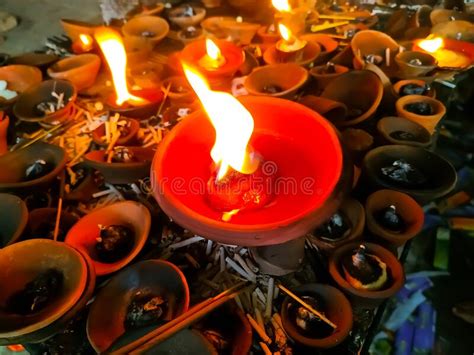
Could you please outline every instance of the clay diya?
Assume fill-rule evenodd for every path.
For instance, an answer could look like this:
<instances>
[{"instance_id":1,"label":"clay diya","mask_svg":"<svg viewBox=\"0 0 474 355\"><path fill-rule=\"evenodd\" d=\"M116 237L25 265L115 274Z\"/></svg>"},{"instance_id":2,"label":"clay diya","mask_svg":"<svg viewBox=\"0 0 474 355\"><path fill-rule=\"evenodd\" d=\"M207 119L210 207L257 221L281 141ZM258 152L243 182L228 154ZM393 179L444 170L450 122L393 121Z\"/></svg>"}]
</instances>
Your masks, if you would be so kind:
<instances>
[{"instance_id":1,"label":"clay diya","mask_svg":"<svg viewBox=\"0 0 474 355\"><path fill-rule=\"evenodd\" d=\"M247 354L252 344L252 328L244 312L234 304L230 303L226 303L207 315L198 323L194 325L195 329L199 330L212 345L218 353L226 353L234 355Z\"/></svg>"},{"instance_id":2,"label":"clay diya","mask_svg":"<svg viewBox=\"0 0 474 355\"><path fill-rule=\"evenodd\" d=\"M267 26L261 26L257 31L257 35L259 39L260 39L264 46L268 46L269 45L274 44L281 38L274 24L273 25Z\"/></svg>"},{"instance_id":3,"label":"clay diya","mask_svg":"<svg viewBox=\"0 0 474 355\"><path fill-rule=\"evenodd\" d=\"M198 100L190 103L186 103L172 104L168 108L164 110L163 114L162 121L173 125L185 117L198 110L202 108Z\"/></svg>"},{"instance_id":4,"label":"clay diya","mask_svg":"<svg viewBox=\"0 0 474 355\"><path fill-rule=\"evenodd\" d=\"M2 212L0 219L0 249L18 241L22 235L28 220L28 210L25 203L21 199L14 195L0 193L0 209Z\"/></svg>"},{"instance_id":5,"label":"clay diya","mask_svg":"<svg viewBox=\"0 0 474 355\"><path fill-rule=\"evenodd\" d=\"M189 186L190 181L201 181L205 183L209 181L212 162L210 152L215 140L215 130L204 111L196 111L176 125L160 144L154 159L151 176L154 186L160 186L155 191L155 196L163 211L179 224L197 234L225 243L253 246L273 245L287 242L300 237L331 216L337 208L342 198L342 189L347 179L353 180L345 174L351 173L342 169L344 163L339 140L332 125L312 110L291 101L263 96L244 96L240 101L253 116L255 132L262 132L250 138L250 143L259 153L276 166L276 170L269 168L268 173L275 173L284 178L293 177L297 183L304 177L312 176L318 180L318 193L277 194L269 205L235 214L229 221L222 220L223 215L222 210L215 208L201 194L177 193L170 183L176 177L182 177L183 186ZM190 150L196 153L192 160L186 159ZM189 163L185 166L174 163L184 159ZM317 145L312 137L318 136Z\"/></svg>"},{"instance_id":6,"label":"clay diya","mask_svg":"<svg viewBox=\"0 0 474 355\"><path fill-rule=\"evenodd\" d=\"M455 22L463 22L461 21L450 21L433 27L432 35L435 34L436 27L441 26L449 26L454 23L451 36L453 37L448 39L449 29L439 29L438 37L428 39L418 40L414 42L412 50L428 52L437 60L439 68L443 69L460 70L468 68L474 64L474 44L464 41L459 40L459 33L462 31L455 27ZM474 25L470 23L467 23L470 27L469 33L474 33ZM470 40L474 41L474 34Z\"/></svg>"},{"instance_id":7,"label":"clay diya","mask_svg":"<svg viewBox=\"0 0 474 355\"><path fill-rule=\"evenodd\" d=\"M355 308L375 308L386 299L395 295L404 284L405 280L403 267L399 261L393 253L379 245L371 243L366 243L360 244L356 242L342 246L335 251L331 256L329 260L329 272L331 276L341 290L348 295Z\"/></svg>"},{"instance_id":8,"label":"clay diya","mask_svg":"<svg viewBox=\"0 0 474 355\"><path fill-rule=\"evenodd\" d=\"M174 103L187 102L195 101L196 97L193 90L189 85L185 77L181 76L173 76L166 78L161 85L161 89L164 93L169 88L168 94L168 98Z\"/></svg>"},{"instance_id":9,"label":"clay diya","mask_svg":"<svg viewBox=\"0 0 474 355\"><path fill-rule=\"evenodd\" d=\"M365 217L364 208L360 202L352 198L349 198L344 200L336 213L332 215L330 219L326 221L308 235L311 242L324 252L329 253L333 252L338 246L361 239L365 224Z\"/></svg>"},{"instance_id":10,"label":"clay diya","mask_svg":"<svg viewBox=\"0 0 474 355\"><path fill-rule=\"evenodd\" d=\"M50 125L56 125L64 122L71 118L71 113L73 109L73 104L77 95L77 91L74 85L70 82L63 80L47 80L21 94L13 107L13 111L16 117L20 120L28 122L39 122Z\"/></svg>"},{"instance_id":11,"label":"clay diya","mask_svg":"<svg viewBox=\"0 0 474 355\"><path fill-rule=\"evenodd\" d=\"M100 56L93 54L80 54L82 55L77 55L66 58L55 63L55 64L48 68L47 72L50 77L54 79L67 80L73 83L78 91L91 87L95 82L101 63Z\"/></svg>"},{"instance_id":12,"label":"clay diya","mask_svg":"<svg viewBox=\"0 0 474 355\"><path fill-rule=\"evenodd\" d=\"M429 84L425 81L420 79L407 79L405 80L400 80L396 82L393 86L395 93L399 96L414 95L412 94L418 95L422 95L430 97L435 98L436 94L435 89Z\"/></svg>"},{"instance_id":13,"label":"clay diya","mask_svg":"<svg viewBox=\"0 0 474 355\"><path fill-rule=\"evenodd\" d=\"M413 197L420 203L425 203L445 195L453 189L457 180L456 172L453 166L446 160L434 153L422 148L403 145L389 145L376 148L368 152L365 157L363 163L363 175L374 188L384 188L403 192Z\"/></svg>"},{"instance_id":14,"label":"clay diya","mask_svg":"<svg viewBox=\"0 0 474 355\"><path fill-rule=\"evenodd\" d=\"M0 169L0 191L15 191L27 189L36 189L40 186L46 185L52 182L62 170L66 163L66 155L64 150L60 146L38 142L26 148L10 152L0 157L0 166L8 166L8 169Z\"/></svg>"},{"instance_id":15,"label":"clay diya","mask_svg":"<svg viewBox=\"0 0 474 355\"><path fill-rule=\"evenodd\" d=\"M318 90L323 90L330 82L344 73L348 72L349 68L329 62L327 64L318 66L311 68L310 73L316 83Z\"/></svg>"},{"instance_id":16,"label":"clay diya","mask_svg":"<svg viewBox=\"0 0 474 355\"><path fill-rule=\"evenodd\" d=\"M465 45L466 41L468 46L472 47L472 43L471 43L474 39L474 25L471 21L455 20L454 21L450 21L439 23L435 25L431 28L431 34L433 35L443 37L441 38L451 40L454 42L462 41ZM457 47L463 52L460 42ZM472 48L468 51L472 53ZM472 55L471 57L471 64L472 62Z\"/></svg>"},{"instance_id":17,"label":"clay diya","mask_svg":"<svg viewBox=\"0 0 474 355\"><path fill-rule=\"evenodd\" d=\"M356 69L360 69L364 67L365 60L369 60L379 66L386 67L391 65L387 65L386 56L386 50L389 49L390 63L393 63L393 58L399 50L399 45L394 39L382 32L370 30L363 30L355 34L350 44L354 55L354 65Z\"/></svg>"},{"instance_id":18,"label":"clay diya","mask_svg":"<svg viewBox=\"0 0 474 355\"><path fill-rule=\"evenodd\" d=\"M120 118L117 124L117 128L120 132L120 136L115 144L118 146L126 146L133 145L135 139L137 135L140 128L140 124L137 120L129 118ZM108 143L105 138L106 132L105 123L103 123L92 132L92 138L95 143L101 146L108 146Z\"/></svg>"},{"instance_id":19,"label":"clay diya","mask_svg":"<svg viewBox=\"0 0 474 355\"><path fill-rule=\"evenodd\" d=\"M336 125L344 127L358 124L372 117L375 113L383 97L383 86L381 81L375 73L367 70L355 70L343 74L331 81L321 94L321 97L343 103L347 106L348 112L344 120L335 122Z\"/></svg>"},{"instance_id":20,"label":"clay diya","mask_svg":"<svg viewBox=\"0 0 474 355\"><path fill-rule=\"evenodd\" d=\"M45 72L47 68L58 60L59 60L59 57L53 54L31 52L29 53L25 53L18 56L12 57L9 62L12 64L26 65L36 67Z\"/></svg>"},{"instance_id":21,"label":"clay diya","mask_svg":"<svg viewBox=\"0 0 474 355\"><path fill-rule=\"evenodd\" d=\"M80 35L87 35L93 38L95 30L99 25L92 24L90 23L72 19L61 19L60 22L62 27L67 36L74 42L80 40Z\"/></svg>"},{"instance_id":22,"label":"clay diya","mask_svg":"<svg viewBox=\"0 0 474 355\"><path fill-rule=\"evenodd\" d=\"M360 162L360 161L368 150L371 148L374 142L374 138L368 133L365 130L352 128L346 128L342 133L342 140L349 153L352 157L355 162Z\"/></svg>"},{"instance_id":23,"label":"clay diya","mask_svg":"<svg viewBox=\"0 0 474 355\"><path fill-rule=\"evenodd\" d=\"M433 134L438 123L442 119L446 113L446 108L442 102L438 100L426 96L418 95L409 95L398 98L395 105L398 116L403 117L421 125L428 130L429 134Z\"/></svg>"},{"instance_id":24,"label":"clay diya","mask_svg":"<svg viewBox=\"0 0 474 355\"><path fill-rule=\"evenodd\" d=\"M395 60L399 68L399 72L402 77L406 77L410 78L419 76L423 76L427 74L437 67L437 63L436 58L429 54L424 52L414 51L406 51L399 53L395 56Z\"/></svg>"},{"instance_id":25,"label":"clay diya","mask_svg":"<svg viewBox=\"0 0 474 355\"><path fill-rule=\"evenodd\" d=\"M160 17L154 16L139 16L131 19L122 27L122 31L125 37L132 41L142 41L144 40L154 46L156 45L166 37L169 31L169 26L167 21Z\"/></svg>"},{"instance_id":26,"label":"clay diya","mask_svg":"<svg viewBox=\"0 0 474 355\"><path fill-rule=\"evenodd\" d=\"M221 17L210 17L201 22L201 26L206 34L210 34L220 39L227 39L233 42L243 45L247 45L251 43L253 38L256 34L261 25L242 21L238 21L233 17Z\"/></svg>"},{"instance_id":27,"label":"clay diya","mask_svg":"<svg viewBox=\"0 0 474 355\"><path fill-rule=\"evenodd\" d=\"M194 66L207 77L211 84L215 86L219 86L231 79L244 62L245 57L242 49L230 42L219 40L214 42L220 54L215 58L210 57L207 51L207 47L206 40L199 40L188 44L181 53L181 57L182 61Z\"/></svg>"},{"instance_id":28,"label":"clay diya","mask_svg":"<svg viewBox=\"0 0 474 355\"><path fill-rule=\"evenodd\" d=\"M285 56L282 56L281 53L277 49L276 44L269 47L264 53L263 58L266 64L273 64L290 62L294 62L300 65L304 66L308 66L316 60L319 55L321 51L320 47L316 42L308 41L302 50L299 58L292 60Z\"/></svg>"},{"instance_id":29,"label":"clay diya","mask_svg":"<svg viewBox=\"0 0 474 355\"><path fill-rule=\"evenodd\" d=\"M131 94L143 99L145 102L138 105L126 102L119 106L116 103L116 99L115 94L108 97L106 100L105 104L112 114L118 113L123 116L140 120L148 119L152 116L156 114L159 107L164 97L163 91L159 90L155 88L145 88L137 90L130 90Z\"/></svg>"},{"instance_id":30,"label":"clay diya","mask_svg":"<svg viewBox=\"0 0 474 355\"><path fill-rule=\"evenodd\" d=\"M431 145L432 141L431 134L422 126L417 123L401 117L385 117L377 122L377 129L385 143L415 146L426 148Z\"/></svg>"},{"instance_id":31,"label":"clay diya","mask_svg":"<svg viewBox=\"0 0 474 355\"><path fill-rule=\"evenodd\" d=\"M120 202L95 210L82 218L70 229L65 239L65 243L83 251L89 255L93 261L96 272L96 274L101 276L116 272L128 264L136 257L143 247L148 237L151 220L150 213L146 207L139 203L131 201Z\"/></svg>"},{"instance_id":32,"label":"clay diya","mask_svg":"<svg viewBox=\"0 0 474 355\"><path fill-rule=\"evenodd\" d=\"M142 4L143 8L141 12L135 15L135 17L138 16L156 16L160 15L165 8L165 4L160 2L156 3L152 3L148 6ZM174 2L169 2L172 3Z\"/></svg>"},{"instance_id":33,"label":"clay diya","mask_svg":"<svg viewBox=\"0 0 474 355\"><path fill-rule=\"evenodd\" d=\"M189 43L197 40L201 40L205 38L205 36L202 29L191 26L181 30L177 32L177 37L185 46Z\"/></svg>"},{"instance_id":34,"label":"clay diya","mask_svg":"<svg viewBox=\"0 0 474 355\"><path fill-rule=\"evenodd\" d=\"M465 21L469 21L469 15L465 12L454 10L439 8L431 10L430 15L429 15L431 23L434 26L440 23L459 20Z\"/></svg>"},{"instance_id":35,"label":"clay diya","mask_svg":"<svg viewBox=\"0 0 474 355\"><path fill-rule=\"evenodd\" d=\"M25 204L26 204L29 211L40 208L44 208L51 207L52 205L52 198L50 193L49 192L38 189L34 189L28 193L24 199Z\"/></svg>"},{"instance_id":36,"label":"clay diya","mask_svg":"<svg viewBox=\"0 0 474 355\"><path fill-rule=\"evenodd\" d=\"M2 111L0 111L0 156L4 154L8 151L8 129L10 121L8 116Z\"/></svg>"},{"instance_id":37,"label":"clay diya","mask_svg":"<svg viewBox=\"0 0 474 355\"><path fill-rule=\"evenodd\" d=\"M339 44L337 41L328 35L320 33L314 33L312 34L303 34L300 38L307 41L313 41L317 43L320 47L321 51L315 62L317 64L322 64L328 62L338 48Z\"/></svg>"},{"instance_id":38,"label":"clay diya","mask_svg":"<svg viewBox=\"0 0 474 355\"><path fill-rule=\"evenodd\" d=\"M13 244L3 249L0 255L0 278L2 285L9 285L0 289L0 304L2 304L0 335L3 344L11 338L15 339L48 326L60 318L78 302L86 287L88 270L85 260L78 251L63 243L42 239L34 239ZM22 260L22 262L15 262L15 260Z\"/></svg>"},{"instance_id":39,"label":"clay diya","mask_svg":"<svg viewBox=\"0 0 474 355\"><path fill-rule=\"evenodd\" d=\"M183 29L187 28L191 26L197 26L204 18L206 14L206 10L204 8L191 5L185 4L179 6L172 9L168 12L168 17L171 22L177 25Z\"/></svg>"},{"instance_id":40,"label":"clay diya","mask_svg":"<svg viewBox=\"0 0 474 355\"><path fill-rule=\"evenodd\" d=\"M372 193L367 199L365 206L367 225L372 234L392 246L400 247L409 240L413 238L421 231L424 221L424 212L422 208L416 201L406 194L395 191L383 189Z\"/></svg>"},{"instance_id":41,"label":"clay diya","mask_svg":"<svg viewBox=\"0 0 474 355\"><path fill-rule=\"evenodd\" d=\"M174 265L168 262L160 260L148 260L137 263L114 276L98 294L90 309L87 325L87 333L90 343L97 352L104 353L117 340L126 333L136 331L146 327L151 330L173 319L187 311L190 299L188 286L185 278L181 271Z\"/></svg>"},{"instance_id":42,"label":"clay diya","mask_svg":"<svg viewBox=\"0 0 474 355\"><path fill-rule=\"evenodd\" d=\"M348 110L346 105L342 103L328 99L311 95L307 95L302 97L298 100L299 103L313 110L321 115L330 121L334 123L343 122L347 114Z\"/></svg>"},{"instance_id":43,"label":"clay diya","mask_svg":"<svg viewBox=\"0 0 474 355\"><path fill-rule=\"evenodd\" d=\"M113 184L126 184L135 182L148 176L151 164L155 152L152 148L132 147L115 147L113 155L112 162L107 162L107 157L108 153L104 150L98 150L87 153L84 158L85 164L89 167L98 170L103 176L106 182Z\"/></svg>"},{"instance_id":44,"label":"clay diya","mask_svg":"<svg viewBox=\"0 0 474 355\"><path fill-rule=\"evenodd\" d=\"M38 238L53 239L56 222L57 212L57 208L39 208L31 211L28 218L28 233L29 239ZM74 224L78 221L78 217L66 211L62 210L61 215L58 236L57 241L64 241L65 236Z\"/></svg>"},{"instance_id":45,"label":"clay diya","mask_svg":"<svg viewBox=\"0 0 474 355\"><path fill-rule=\"evenodd\" d=\"M345 295L334 287L322 284L306 284L293 290L294 293L307 303L320 312L338 327L335 330L304 308L298 303L288 296L284 300L281 310L281 315L283 327L290 337L299 343L309 347L326 349L331 348L339 344L345 340L352 328L353 320L352 307Z\"/></svg>"},{"instance_id":46,"label":"clay diya","mask_svg":"<svg viewBox=\"0 0 474 355\"><path fill-rule=\"evenodd\" d=\"M69 188L65 190L64 200L69 201L78 201L85 202L92 198L92 195L97 192L99 192L99 187L101 184L99 176L94 170L86 166L82 161L81 163L77 164L71 168L75 175L73 179L69 173L66 177L66 184L68 184Z\"/></svg>"},{"instance_id":47,"label":"clay diya","mask_svg":"<svg viewBox=\"0 0 474 355\"><path fill-rule=\"evenodd\" d=\"M9 66L0 67L0 81L6 81L6 89L17 94L8 99L0 95L0 107L7 106L15 102L20 94L40 84L42 80L42 72L37 68L32 66L22 65L7 65Z\"/></svg>"},{"instance_id":48,"label":"clay diya","mask_svg":"<svg viewBox=\"0 0 474 355\"><path fill-rule=\"evenodd\" d=\"M276 64L260 67L253 70L253 72L248 75L244 83L246 89L250 95L259 95L285 98L289 99L293 98L297 91L304 85L308 78L308 73L306 69L294 63L285 63L283 64Z\"/></svg>"}]
</instances>

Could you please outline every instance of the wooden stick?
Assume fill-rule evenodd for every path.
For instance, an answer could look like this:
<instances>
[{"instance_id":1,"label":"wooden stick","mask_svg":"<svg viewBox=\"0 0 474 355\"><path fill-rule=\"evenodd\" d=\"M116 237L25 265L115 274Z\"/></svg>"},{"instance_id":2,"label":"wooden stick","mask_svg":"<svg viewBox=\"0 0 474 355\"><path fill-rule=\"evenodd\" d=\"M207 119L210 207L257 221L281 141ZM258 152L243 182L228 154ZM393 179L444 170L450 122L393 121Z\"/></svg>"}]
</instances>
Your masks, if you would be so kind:
<instances>
[{"instance_id":1,"label":"wooden stick","mask_svg":"<svg viewBox=\"0 0 474 355\"><path fill-rule=\"evenodd\" d=\"M260 337L265 343L271 344L272 341L271 340L268 336L265 331L258 323L250 314L248 314L246 315L251 325Z\"/></svg>"},{"instance_id":2,"label":"wooden stick","mask_svg":"<svg viewBox=\"0 0 474 355\"><path fill-rule=\"evenodd\" d=\"M352 16L348 16L330 15L319 15L319 19L324 19L341 20L356 20L357 18Z\"/></svg>"},{"instance_id":3,"label":"wooden stick","mask_svg":"<svg viewBox=\"0 0 474 355\"><path fill-rule=\"evenodd\" d=\"M169 94L171 87L171 83L169 83L165 90L162 102L161 102L158 110L156 116L158 116L160 115L163 108L166 100Z\"/></svg>"},{"instance_id":4,"label":"wooden stick","mask_svg":"<svg viewBox=\"0 0 474 355\"><path fill-rule=\"evenodd\" d=\"M349 24L349 21L342 21L338 22L326 24L318 25L312 25L311 27L311 31L312 33L322 31L328 29L334 28L342 26Z\"/></svg>"},{"instance_id":5,"label":"wooden stick","mask_svg":"<svg viewBox=\"0 0 474 355\"><path fill-rule=\"evenodd\" d=\"M309 311L329 325L334 329L337 329L337 325L332 322L328 319L322 314L318 311L316 310L300 298L295 294L281 284L278 284L278 288L284 292L289 296L292 298Z\"/></svg>"},{"instance_id":6,"label":"wooden stick","mask_svg":"<svg viewBox=\"0 0 474 355\"><path fill-rule=\"evenodd\" d=\"M113 351L111 354L140 354L151 347L167 339L176 333L204 316L224 303L233 298L238 294L243 291L248 284L248 282L241 282L214 297L206 300L196 305L184 313L160 327L148 333L142 337L126 345L119 349Z\"/></svg>"},{"instance_id":7,"label":"wooden stick","mask_svg":"<svg viewBox=\"0 0 474 355\"><path fill-rule=\"evenodd\" d=\"M53 241L57 241L59 230L61 216L63 200L64 191L65 183L65 171L63 170L61 174L60 183L59 197L55 225L53 236Z\"/></svg>"}]
</instances>

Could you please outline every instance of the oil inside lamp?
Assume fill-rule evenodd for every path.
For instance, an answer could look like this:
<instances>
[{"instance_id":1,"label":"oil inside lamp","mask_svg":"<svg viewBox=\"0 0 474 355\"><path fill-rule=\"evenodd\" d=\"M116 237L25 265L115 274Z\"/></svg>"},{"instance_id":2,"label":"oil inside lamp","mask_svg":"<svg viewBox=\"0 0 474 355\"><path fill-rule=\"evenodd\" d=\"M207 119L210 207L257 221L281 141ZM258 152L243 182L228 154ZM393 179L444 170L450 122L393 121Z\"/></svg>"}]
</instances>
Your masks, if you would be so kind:
<instances>
[{"instance_id":1,"label":"oil inside lamp","mask_svg":"<svg viewBox=\"0 0 474 355\"><path fill-rule=\"evenodd\" d=\"M206 41L206 53L199 61L200 66L207 70L215 70L223 66L226 62L226 60L218 46L212 40L208 38Z\"/></svg>"},{"instance_id":2,"label":"oil inside lamp","mask_svg":"<svg viewBox=\"0 0 474 355\"><path fill-rule=\"evenodd\" d=\"M128 89L126 75L127 57L122 39L118 33L110 29L104 27L96 30L95 37L103 53L111 72L116 95L115 103L119 106L121 106L127 103L133 106L139 106L149 103L144 99L131 94Z\"/></svg>"},{"instance_id":3,"label":"oil inside lamp","mask_svg":"<svg viewBox=\"0 0 474 355\"><path fill-rule=\"evenodd\" d=\"M471 61L468 56L467 56L462 53L445 48L443 47L445 46L443 38L439 37L432 38L428 37L429 38L419 41L417 44L420 48L434 56L437 59L439 67L443 67L460 68L465 67L469 65Z\"/></svg>"},{"instance_id":4,"label":"oil inside lamp","mask_svg":"<svg viewBox=\"0 0 474 355\"><path fill-rule=\"evenodd\" d=\"M279 51L287 53L292 53L300 51L306 46L307 42L299 39L293 35L289 28L284 25L280 23L278 26L279 30L282 40L277 42L276 47Z\"/></svg>"},{"instance_id":5,"label":"oil inside lamp","mask_svg":"<svg viewBox=\"0 0 474 355\"><path fill-rule=\"evenodd\" d=\"M205 111L214 127L216 132L215 142L211 152L211 157L215 164L207 185L207 201L212 208L224 212L222 219L228 221L234 215L243 209L263 207L270 202L272 195L272 190L274 175L263 171L263 158L251 148L248 144L253 132L254 126L253 118L244 106L230 94L211 90L208 83L193 69L187 65L183 64L185 74L190 84L202 103Z\"/></svg>"}]
</instances>

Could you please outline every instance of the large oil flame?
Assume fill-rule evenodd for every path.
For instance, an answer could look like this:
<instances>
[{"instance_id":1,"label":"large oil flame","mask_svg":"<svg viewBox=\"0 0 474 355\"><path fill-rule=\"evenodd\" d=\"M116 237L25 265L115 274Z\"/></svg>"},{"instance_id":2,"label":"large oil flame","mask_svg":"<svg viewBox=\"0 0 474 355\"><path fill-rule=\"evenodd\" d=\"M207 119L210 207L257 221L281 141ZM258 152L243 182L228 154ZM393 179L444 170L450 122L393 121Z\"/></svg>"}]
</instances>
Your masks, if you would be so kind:
<instances>
[{"instance_id":1,"label":"large oil flame","mask_svg":"<svg viewBox=\"0 0 474 355\"><path fill-rule=\"evenodd\" d=\"M288 28L284 25L280 23L278 25L279 31L281 36L285 41L290 42L294 40L293 35L289 28Z\"/></svg>"},{"instance_id":2,"label":"large oil flame","mask_svg":"<svg viewBox=\"0 0 474 355\"><path fill-rule=\"evenodd\" d=\"M291 11L291 7L288 1L289 0L272 0L272 6L280 12L289 12Z\"/></svg>"},{"instance_id":3,"label":"large oil flame","mask_svg":"<svg viewBox=\"0 0 474 355\"><path fill-rule=\"evenodd\" d=\"M228 93L211 90L206 80L193 68L183 62L183 68L187 79L200 100L208 116L216 131L216 137L214 145L211 151L211 157L218 167L217 179L220 180L225 176L230 168L245 174L251 174L258 168L258 162L253 156L248 144L254 129L254 121L249 111L236 99Z\"/></svg>"},{"instance_id":4,"label":"large oil flame","mask_svg":"<svg viewBox=\"0 0 474 355\"><path fill-rule=\"evenodd\" d=\"M438 37L432 38L429 37L425 39L418 42L418 46L424 50L428 52L433 53L440 49L444 46L444 42L442 38Z\"/></svg>"},{"instance_id":5,"label":"large oil flame","mask_svg":"<svg viewBox=\"0 0 474 355\"><path fill-rule=\"evenodd\" d=\"M142 104L146 101L133 95L128 91L126 76L127 57L121 36L115 31L105 27L101 27L96 30L94 35L105 57L107 63L111 71L116 94L116 104L120 106L127 102L134 104Z\"/></svg>"}]
</instances>

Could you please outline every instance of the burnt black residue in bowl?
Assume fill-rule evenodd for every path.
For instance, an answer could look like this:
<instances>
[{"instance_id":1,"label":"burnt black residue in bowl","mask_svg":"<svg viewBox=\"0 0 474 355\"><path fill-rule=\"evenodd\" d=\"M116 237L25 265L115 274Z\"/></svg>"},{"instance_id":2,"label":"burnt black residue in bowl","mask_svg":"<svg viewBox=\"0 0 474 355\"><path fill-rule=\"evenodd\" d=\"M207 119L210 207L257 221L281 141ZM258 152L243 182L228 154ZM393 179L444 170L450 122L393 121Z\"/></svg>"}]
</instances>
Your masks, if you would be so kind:
<instances>
[{"instance_id":1,"label":"burnt black residue in bowl","mask_svg":"<svg viewBox=\"0 0 474 355\"><path fill-rule=\"evenodd\" d=\"M352 226L350 221L346 215L342 212L338 211L327 221L322 225L315 230L314 234L323 239L333 241L339 240L345 237L350 233Z\"/></svg>"},{"instance_id":2,"label":"burnt black residue in bowl","mask_svg":"<svg viewBox=\"0 0 474 355\"><path fill-rule=\"evenodd\" d=\"M399 213L398 213L395 206L391 205L387 207L375 212L375 218L378 223L384 228L389 230L395 233L402 233L406 228L406 223Z\"/></svg>"},{"instance_id":3,"label":"burnt black residue in bowl","mask_svg":"<svg viewBox=\"0 0 474 355\"><path fill-rule=\"evenodd\" d=\"M159 324L164 322L164 317L167 313L168 303L166 298L157 294L152 293L150 290L138 290L132 297L131 301L127 308L124 325L127 330L140 328Z\"/></svg>"},{"instance_id":4,"label":"burnt black residue in bowl","mask_svg":"<svg viewBox=\"0 0 474 355\"><path fill-rule=\"evenodd\" d=\"M434 114L434 110L430 103L426 102L413 102L415 103L410 103L405 105L404 108L406 111L419 115L425 116L429 116Z\"/></svg>"},{"instance_id":5,"label":"burnt black residue in bowl","mask_svg":"<svg viewBox=\"0 0 474 355\"><path fill-rule=\"evenodd\" d=\"M134 245L135 235L132 227L124 225L110 225L108 226L101 226L100 235L97 240L96 249L98 259L103 262L108 263L113 263L123 258L130 253Z\"/></svg>"},{"instance_id":6,"label":"burnt black residue in bowl","mask_svg":"<svg viewBox=\"0 0 474 355\"><path fill-rule=\"evenodd\" d=\"M421 85L414 83L410 83L406 84L401 87L399 92L400 96L413 95L424 95L429 91L430 87L427 85Z\"/></svg>"}]
</instances>

